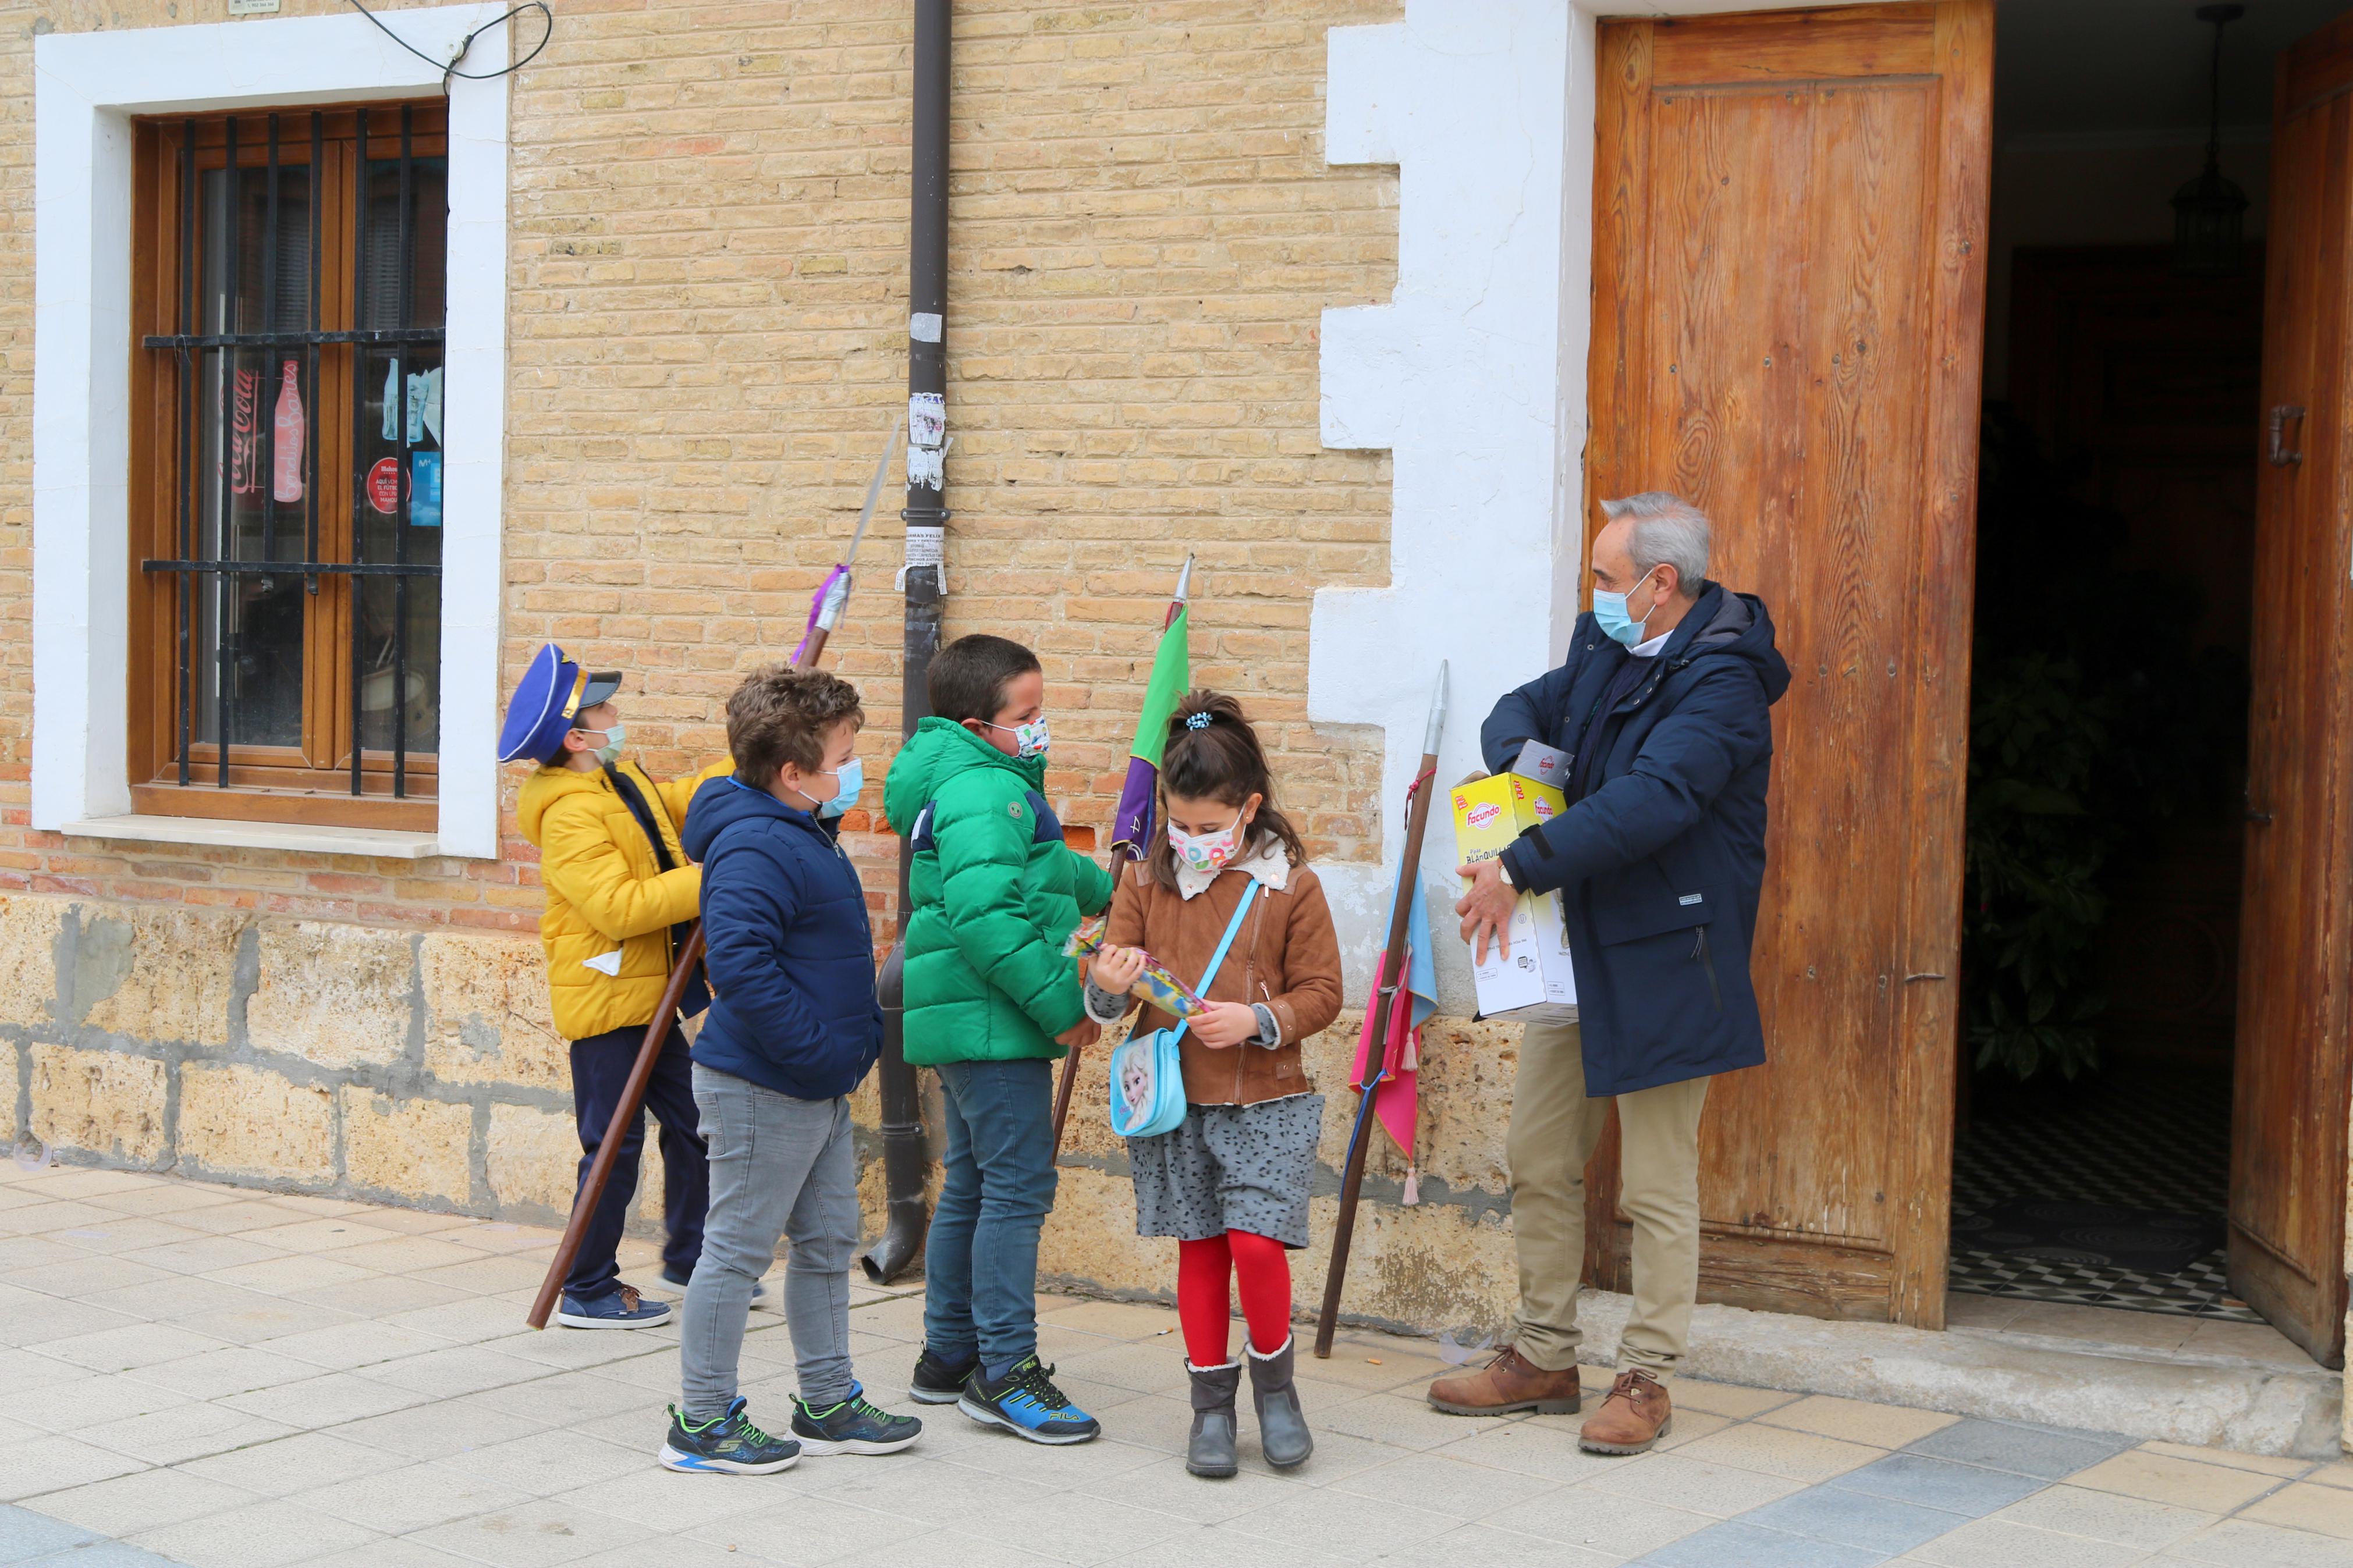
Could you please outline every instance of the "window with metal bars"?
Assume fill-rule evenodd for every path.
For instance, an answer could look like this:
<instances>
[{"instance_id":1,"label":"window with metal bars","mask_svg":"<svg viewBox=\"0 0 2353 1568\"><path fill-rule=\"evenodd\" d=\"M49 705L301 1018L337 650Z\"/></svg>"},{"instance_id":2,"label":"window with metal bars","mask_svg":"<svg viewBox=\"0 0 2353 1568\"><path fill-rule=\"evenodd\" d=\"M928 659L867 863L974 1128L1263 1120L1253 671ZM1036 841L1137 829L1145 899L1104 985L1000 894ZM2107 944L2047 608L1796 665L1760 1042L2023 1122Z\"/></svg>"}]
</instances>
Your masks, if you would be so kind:
<instances>
[{"instance_id":1,"label":"window with metal bars","mask_svg":"<svg viewBox=\"0 0 2353 1568\"><path fill-rule=\"evenodd\" d=\"M144 121L137 123L134 163L132 529L133 620L129 783L141 812L429 829L434 826L439 696L443 332L447 222L446 116L436 101Z\"/></svg>"}]
</instances>

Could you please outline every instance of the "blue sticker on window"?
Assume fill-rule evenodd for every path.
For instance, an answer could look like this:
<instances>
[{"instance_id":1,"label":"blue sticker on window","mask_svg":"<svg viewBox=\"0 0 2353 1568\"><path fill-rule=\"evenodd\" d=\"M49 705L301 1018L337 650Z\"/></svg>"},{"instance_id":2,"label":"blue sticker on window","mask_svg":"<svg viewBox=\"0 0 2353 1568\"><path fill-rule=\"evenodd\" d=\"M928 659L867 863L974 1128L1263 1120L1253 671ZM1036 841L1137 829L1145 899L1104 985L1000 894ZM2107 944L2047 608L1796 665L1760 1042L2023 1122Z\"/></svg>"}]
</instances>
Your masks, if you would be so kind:
<instances>
[{"instance_id":1,"label":"blue sticker on window","mask_svg":"<svg viewBox=\"0 0 2353 1568\"><path fill-rule=\"evenodd\" d=\"M409 521L415 527L439 528L442 521L442 455L437 449L417 449L411 454L411 488Z\"/></svg>"}]
</instances>

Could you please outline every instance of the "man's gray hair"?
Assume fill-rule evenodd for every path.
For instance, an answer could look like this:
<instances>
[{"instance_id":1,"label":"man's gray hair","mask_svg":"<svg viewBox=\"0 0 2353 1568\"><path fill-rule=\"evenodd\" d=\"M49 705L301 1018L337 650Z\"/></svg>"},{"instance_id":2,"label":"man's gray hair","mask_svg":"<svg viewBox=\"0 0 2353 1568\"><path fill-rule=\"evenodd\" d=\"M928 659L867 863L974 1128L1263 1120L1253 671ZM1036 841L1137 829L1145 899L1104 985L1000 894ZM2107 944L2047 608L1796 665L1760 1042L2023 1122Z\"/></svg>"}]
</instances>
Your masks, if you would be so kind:
<instances>
[{"instance_id":1,"label":"man's gray hair","mask_svg":"<svg viewBox=\"0 0 2353 1568\"><path fill-rule=\"evenodd\" d=\"M1678 573L1677 593L1686 597L1695 596L1706 577L1710 559L1711 526L1708 518L1690 502L1671 492L1646 492L1618 500L1603 500L1599 506L1609 521L1627 520L1631 522L1627 545L1637 574L1646 574L1662 563L1672 565Z\"/></svg>"}]
</instances>

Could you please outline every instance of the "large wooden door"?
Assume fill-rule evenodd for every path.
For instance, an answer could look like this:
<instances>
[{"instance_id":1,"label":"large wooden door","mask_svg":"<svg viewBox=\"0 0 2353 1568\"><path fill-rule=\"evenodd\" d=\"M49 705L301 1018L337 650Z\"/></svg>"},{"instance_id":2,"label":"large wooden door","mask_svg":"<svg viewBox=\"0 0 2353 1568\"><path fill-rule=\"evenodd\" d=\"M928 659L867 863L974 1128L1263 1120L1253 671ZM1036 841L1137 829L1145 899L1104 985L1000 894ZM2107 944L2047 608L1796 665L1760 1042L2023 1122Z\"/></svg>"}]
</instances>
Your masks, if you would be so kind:
<instances>
[{"instance_id":1,"label":"large wooden door","mask_svg":"<svg viewBox=\"0 0 2353 1568\"><path fill-rule=\"evenodd\" d=\"M2329 1364L2340 1361L2344 1341L2348 1005L2353 960L2348 746L2353 746L2347 626L2353 426L2347 359L2353 347L2353 15L2347 16L2282 54L2277 67L2267 261L2262 403L2265 411L2257 504L2248 815L2233 1110L2230 1269L2233 1289L2284 1331Z\"/></svg>"},{"instance_id":2,"label":"large wooden door","mask_svg":"<svg viewBox=\"0 0 2353 1568\"><path fill-rule=\"evenodd\" d=\"M1947 1249L1968 679L1988 192L1993 8L1989 0L1947 2L1600 24L1588 497L1672 489L1700 503L1716 522L1716 579L1767 599L1795 681L1775 713L1776 755L1767 879L1753 964L1767 1034L1768 1065L1717 1080L1703 1133L1703 1300L1941 1327ZM1614 1148L1606 1145L1593 1170L1590 1269L1602 1284L1626 1289L1627 1224L1617 1209Z\"/></svg>"}]
</instances>

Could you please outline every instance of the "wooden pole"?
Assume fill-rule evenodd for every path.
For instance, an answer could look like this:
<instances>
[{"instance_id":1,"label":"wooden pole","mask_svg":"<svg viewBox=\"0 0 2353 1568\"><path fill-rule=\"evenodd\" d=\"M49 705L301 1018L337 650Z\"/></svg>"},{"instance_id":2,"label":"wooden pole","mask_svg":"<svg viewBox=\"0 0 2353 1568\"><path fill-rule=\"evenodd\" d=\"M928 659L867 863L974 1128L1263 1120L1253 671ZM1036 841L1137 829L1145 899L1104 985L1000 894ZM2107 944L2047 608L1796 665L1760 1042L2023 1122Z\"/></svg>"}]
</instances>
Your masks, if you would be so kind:
<instances>
[{"instance_id":1,"label":"wooden pole","mask_svg":"<svg viewBox=\"0 0 2353 1568\"><path fill-rule=\"evenodd\" d=\"M1384 952L1381 987L1372 1005L1378 1020L1365 1061L1365 1078L1356 1084L1362 1099L1343 1174L1341 1195L1314 1349L1316 1358L1329 1360L1353 1237L1353 1230L1388 1046L1398 1017L1397 1008L1411 1006L1405 960L1413 900L1421 896L1417 883L1421 847L1429 819L1446 702L1447 667L1441 662L1410 804L1390 927Z\"/></svg>"},{"instance_id":2,"label":"wooden pole","mask_svg":"<svg viewBox=\"0 0 2353 1568\"><path fill-rule=\"evenodd\" d=\"M702 955L704 943L699 921L692 925L649 1024L644 1041L527 1319L530 1327L544 1329L606 1187L628 1131L636 1122L652 1071L677 1019L684 992Z\"/></svg>"}]
</instances>

